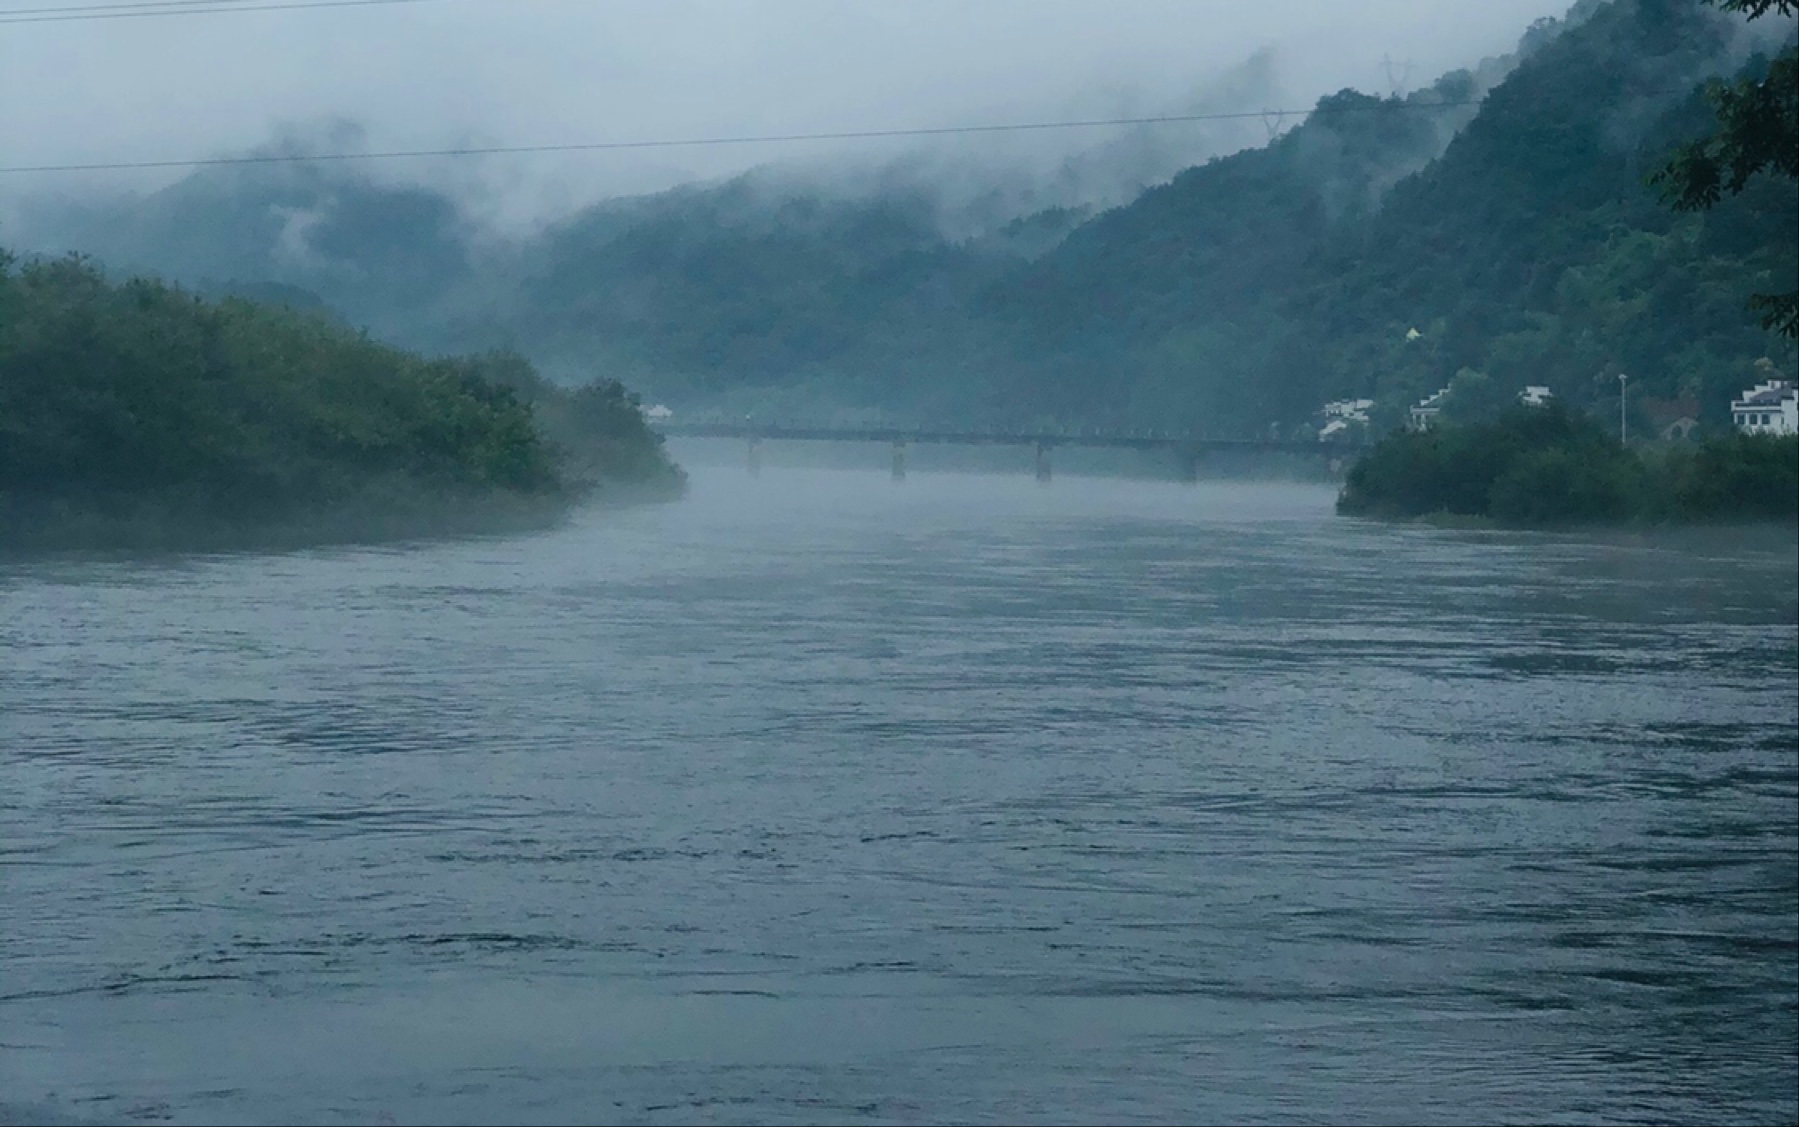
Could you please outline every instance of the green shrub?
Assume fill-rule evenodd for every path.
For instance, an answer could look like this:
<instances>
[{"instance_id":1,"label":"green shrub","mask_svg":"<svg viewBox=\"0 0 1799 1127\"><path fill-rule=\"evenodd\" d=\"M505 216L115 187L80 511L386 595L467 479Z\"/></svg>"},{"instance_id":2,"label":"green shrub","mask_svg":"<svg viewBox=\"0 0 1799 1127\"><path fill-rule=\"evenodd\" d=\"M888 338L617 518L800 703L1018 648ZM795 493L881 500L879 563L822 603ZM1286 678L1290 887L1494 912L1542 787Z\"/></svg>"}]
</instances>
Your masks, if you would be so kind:
<instances>
[{"instance_id":1,"label":"green shrub","mask_svg":"<svg viewBox=\"0 0 1799 1127\"><path fill-rule=\"evenodd\" d=\"M1537 527L1633 521L1799 520L1799 437L1729 435L1688 449L1626 449L1597 422L1557 404L1539 408L1518 407L1489 424L1446 424L1427 432L1397 432L1378 443L1351 470L1337 508L1344 514L1406 519L1436 514L1487 518L1504 525Z\"/></svg>"},{"instance_id":2,"label":"green shrub","mask_svg":"<svg viewBox=\"0 0 1799 1127\"><path fill-rule=\"evenodd\" d=\"M381 515L442 514L483 499L510 497L529 504L485 505L496 512L547 511L592 487L681 480L632 400L616 383L572 393L549 387L515 357L429 359L391 348L316 315L229 298L214 304L150 279L111 285L92 264L77 257L17 267L0 253L0 510L14 515L0 531L0 544L43 538L58 513L90 530L109 521L121 529L155 521L192 524L346 526L330 517L356 511L360 528L383 524ZM571 446L605 448L608 457L574 462ZM558 413L559 428L553 441L538 416Z\"/></svg>"}]
</instances>

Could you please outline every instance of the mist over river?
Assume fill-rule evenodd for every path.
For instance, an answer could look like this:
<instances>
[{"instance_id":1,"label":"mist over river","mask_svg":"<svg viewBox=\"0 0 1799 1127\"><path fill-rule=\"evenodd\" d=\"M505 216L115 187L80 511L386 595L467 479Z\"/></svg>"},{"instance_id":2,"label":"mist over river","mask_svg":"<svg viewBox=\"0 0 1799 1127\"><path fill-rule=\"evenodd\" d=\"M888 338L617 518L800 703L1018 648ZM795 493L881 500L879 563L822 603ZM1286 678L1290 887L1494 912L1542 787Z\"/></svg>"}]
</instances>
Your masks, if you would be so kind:
<instances>
[{"instance_id":1,"label":"mist over river","mask_svg":"<svg viewBox=\"0 0 1799 1127\"><path fill-rule=\"evenodd\" d=\"M146 560L72 558L0 561L0 1120L239 1122L1793 1121L1799 1114L1799 553L1791 530L1544 535L1396 527L1335 518L1330 487L918 473L896 486L883 471L701 465L685 503L584 514L537 536Z\"/></svg>"}]
</instances>

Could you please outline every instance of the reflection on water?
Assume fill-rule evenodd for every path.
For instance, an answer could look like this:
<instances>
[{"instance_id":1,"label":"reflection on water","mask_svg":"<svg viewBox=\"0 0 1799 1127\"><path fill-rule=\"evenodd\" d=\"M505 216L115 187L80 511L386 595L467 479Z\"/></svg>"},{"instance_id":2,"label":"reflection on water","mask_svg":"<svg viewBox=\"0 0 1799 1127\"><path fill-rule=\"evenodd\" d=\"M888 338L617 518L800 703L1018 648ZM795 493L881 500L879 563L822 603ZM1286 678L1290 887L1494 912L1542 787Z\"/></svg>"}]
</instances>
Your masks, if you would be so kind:
<instances>
[{"instance_id":1,"label":"reflection on water","mask_svg":"<svg viewBox=\"0 0 1799 1127\"><path fill-rule=\"evenodd\" d=\"M147 562L63 560L0 570L0 1106L100 1120L306 1121L1785 1120L1795 1119L1799 613L1792 534L1532 536L1385 528L1332 519L1327 490L918 475L898 489L874 473L702 473L687 504L586 518L541 537Z\"/></svg>"}]
</instances>

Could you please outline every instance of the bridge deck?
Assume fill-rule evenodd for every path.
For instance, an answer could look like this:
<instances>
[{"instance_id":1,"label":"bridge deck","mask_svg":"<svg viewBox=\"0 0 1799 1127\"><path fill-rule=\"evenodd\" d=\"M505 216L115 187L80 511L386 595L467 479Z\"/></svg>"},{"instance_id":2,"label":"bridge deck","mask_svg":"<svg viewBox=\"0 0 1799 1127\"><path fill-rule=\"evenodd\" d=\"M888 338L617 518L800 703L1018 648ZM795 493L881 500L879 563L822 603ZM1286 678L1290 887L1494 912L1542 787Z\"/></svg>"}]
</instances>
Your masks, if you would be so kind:
<instances>
[{"instance_id":1,"label":"bridge deck","mask_svg":"<svg viewBox=\"0 0 1799 1127\"><path fill-rule=\"evenodd\" d=\"M980 445L1010 445L1048 448L1072 446L1146 450L1163 449L1195 453L1232 450L1339 456L1356 448L1342 444L1289 440L1223 439L1155 432L973 431L897 428L844 428L742 423L663 423L653 427L659 433L669 437L735 438L749 440L876 442L899 444Z\"/></svg>"}]
</instances>

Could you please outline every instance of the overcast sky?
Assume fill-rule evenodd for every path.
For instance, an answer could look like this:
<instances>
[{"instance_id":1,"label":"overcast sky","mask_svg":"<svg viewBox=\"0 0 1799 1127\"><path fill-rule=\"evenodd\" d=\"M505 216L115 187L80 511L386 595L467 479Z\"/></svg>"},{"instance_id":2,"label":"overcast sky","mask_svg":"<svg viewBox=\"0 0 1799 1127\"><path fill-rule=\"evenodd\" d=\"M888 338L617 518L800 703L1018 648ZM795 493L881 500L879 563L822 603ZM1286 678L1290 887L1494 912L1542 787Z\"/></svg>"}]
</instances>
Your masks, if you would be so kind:
<instances>
[{"instance_id":1,"label":"overcast sky","mask_svg":"<svg viewBox=\"0 0 1799 1127\"><path fill-rule=\"evenodd\" d=\"M368 149L572 142L919 127L1157 112L1218 104L1220 82L1262 51L1264 77L1238 98L1303 106L1345 85L1385 93L1393 76L1412 86L1511 47L1532 19L1563 12L1567 0L640 0L442 0L381 6L24 24L4 22L6 10L87 7L100 0L0 0L0 165L147 160L223 154L254 148L283 128L315 131L332 118L360 122ZM555 205L798 157L868 158L869 142L488 159L465 174L504 183ZM0 193L44 190L51 180L0 176ZM383 174L403 177L427 170L389 165ZM1086 145L1101 139L1087 132L1065 143Z\"/></svg>"}]
</instances>

